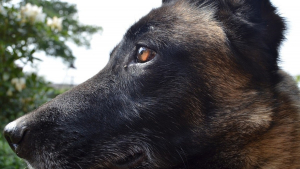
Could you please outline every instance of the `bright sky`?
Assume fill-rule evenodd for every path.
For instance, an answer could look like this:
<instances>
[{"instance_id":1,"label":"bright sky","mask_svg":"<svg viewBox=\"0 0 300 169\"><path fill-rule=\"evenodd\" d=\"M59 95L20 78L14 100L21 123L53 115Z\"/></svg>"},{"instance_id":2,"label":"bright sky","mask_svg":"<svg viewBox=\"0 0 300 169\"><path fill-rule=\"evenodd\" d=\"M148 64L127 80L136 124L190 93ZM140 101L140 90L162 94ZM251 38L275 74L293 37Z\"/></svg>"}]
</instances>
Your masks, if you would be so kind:
<instances>
[{"instance_id":1,"label":"bright sky","mask_svg":"<svg viewBox=\"0 0 300 169\"><path fill-rule=\"evenodd\" d=\"M91 48L88 50L84 48L79 48L75 46L71 46L75 55L77 58L75 64L77 70L68 70L66 65L62 64L60 59L41 57L44 61L38 65L39 75L45 76L47 80L56 83L73 83L78 84L83 82L97 73L105 66L108 60L110 52L117 43L121 40L123 35L129 27L152 9L161 6L161 0L130 0L108 1L82 0L65 0L68 2L77 4L77 7L79 11L79 19L82 23L101 26L104 30L101 35L99 34L93 37L91 44ZM300 75L300 51L299 47L300 31L300 24L299 20L300 16L299 5L300 7L300 1L292 0L271 0L278 9L282 16L286 18L288 25L287 39L281 49L281 62L280 66L285 70L292 75Z\"/></svg>"}]
</instances>

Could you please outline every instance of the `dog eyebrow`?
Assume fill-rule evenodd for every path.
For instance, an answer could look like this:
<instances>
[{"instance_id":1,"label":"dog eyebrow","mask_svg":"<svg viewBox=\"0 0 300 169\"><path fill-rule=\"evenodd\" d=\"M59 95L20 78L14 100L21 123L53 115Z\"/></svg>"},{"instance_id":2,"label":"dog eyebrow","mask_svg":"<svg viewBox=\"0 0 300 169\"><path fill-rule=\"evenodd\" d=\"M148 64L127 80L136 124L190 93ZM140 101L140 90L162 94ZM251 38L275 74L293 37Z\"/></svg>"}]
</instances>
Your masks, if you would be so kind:
<instances>
[{"instance_id":1,"label":"dog eyebrow","mask_svg":"<svg viewBox=\"0 0 300 169\"><path fill-rule=\"evenodd\" d=\"M147 33L150 29L151 31L151 27L153 27L148 23L146 23L142 21L143 22L139 22L135 24L131 27L130 28L125 35L125 37L131 39L135 39L139 36L142 36L140 35Z\"/></svg>"}]
</instances>

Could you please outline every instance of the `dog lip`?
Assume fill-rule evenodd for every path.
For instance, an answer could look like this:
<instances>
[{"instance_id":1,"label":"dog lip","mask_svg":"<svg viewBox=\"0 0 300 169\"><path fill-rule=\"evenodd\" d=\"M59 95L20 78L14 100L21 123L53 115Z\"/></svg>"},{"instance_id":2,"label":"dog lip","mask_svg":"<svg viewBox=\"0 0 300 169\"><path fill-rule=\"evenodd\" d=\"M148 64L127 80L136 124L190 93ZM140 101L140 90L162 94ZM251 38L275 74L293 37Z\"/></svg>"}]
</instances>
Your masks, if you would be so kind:
<instances>
[{"instance_id":1,"label":"dog lip","mask_svg":"<svg viewBox=\"0 0 300 169\"><path fill-rule=\"evenodd\" d=\"M131 154L125 157L115 161L113 164L113 168L117 168L124 169L136 167L142 163L146 157L145 153L141 152L136 152L138 153Z\"/></svg>"},{"instance_id":2,"label":"dog lip","mask_svg":"<svg viewBox=\"0 0 300 169\"><path fill-rule=\"evenodd\" d=\"M27 147L24 147L24 145L22 143L23 140L26 140L27 136L30 131L29 130L25 130L24 132L24 136L20 141L19 143L15 144L16 143L9 144L14 151L18 157L22 158L26 158L28 156L28 152Z\"/></svg>"}]
</instances>

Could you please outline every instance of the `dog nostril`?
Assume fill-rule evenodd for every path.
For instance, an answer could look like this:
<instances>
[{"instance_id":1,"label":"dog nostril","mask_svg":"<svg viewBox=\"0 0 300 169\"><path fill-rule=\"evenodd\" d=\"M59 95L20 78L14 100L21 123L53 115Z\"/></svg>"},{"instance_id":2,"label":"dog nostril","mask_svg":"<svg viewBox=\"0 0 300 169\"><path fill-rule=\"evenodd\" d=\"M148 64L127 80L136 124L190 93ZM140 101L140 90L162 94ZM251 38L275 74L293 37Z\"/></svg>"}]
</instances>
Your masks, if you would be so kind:
<instances>
[{"instance_id":1,"label":"dog nostril","mask_svg":"<svg viewBox=\"0 0 300 169\"><path fill-rule=\"evenodd\" d=\"M4 131L4 135L9 144L12 148L12 149L16 150L16 149L19 143L20 144L25 135L27 130L28 130L26 126L18 126L16 122L15 121L10 123L5 127Z\"/></svg>"}]
</instances>

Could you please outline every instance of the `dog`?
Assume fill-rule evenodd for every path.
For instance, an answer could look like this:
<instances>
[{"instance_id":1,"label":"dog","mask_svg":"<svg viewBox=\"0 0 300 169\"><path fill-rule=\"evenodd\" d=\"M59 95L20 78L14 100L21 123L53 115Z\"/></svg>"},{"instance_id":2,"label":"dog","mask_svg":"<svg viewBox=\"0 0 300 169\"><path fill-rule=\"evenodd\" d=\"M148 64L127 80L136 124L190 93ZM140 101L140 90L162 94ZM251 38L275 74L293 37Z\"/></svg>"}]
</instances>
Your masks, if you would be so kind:
<instances>
[{"instance_id":1,"label":"dog","mask_svg":"<svg viewBox=\"0 0 300 169\"><path fill-rule=\"evenodd\" d=\"M278 67L278 49L284 37L285 24L269 0L163 0L161 6L142 18L127 31L122 41L112 50L109 61L105 68L89 80L60 95L36 110L12 122L5 127L4 134L12 149L28 163L29 168L38 169L198 169L300 169L300 129L299 90L293 79Z\"/></svg>"}]
</instances>

